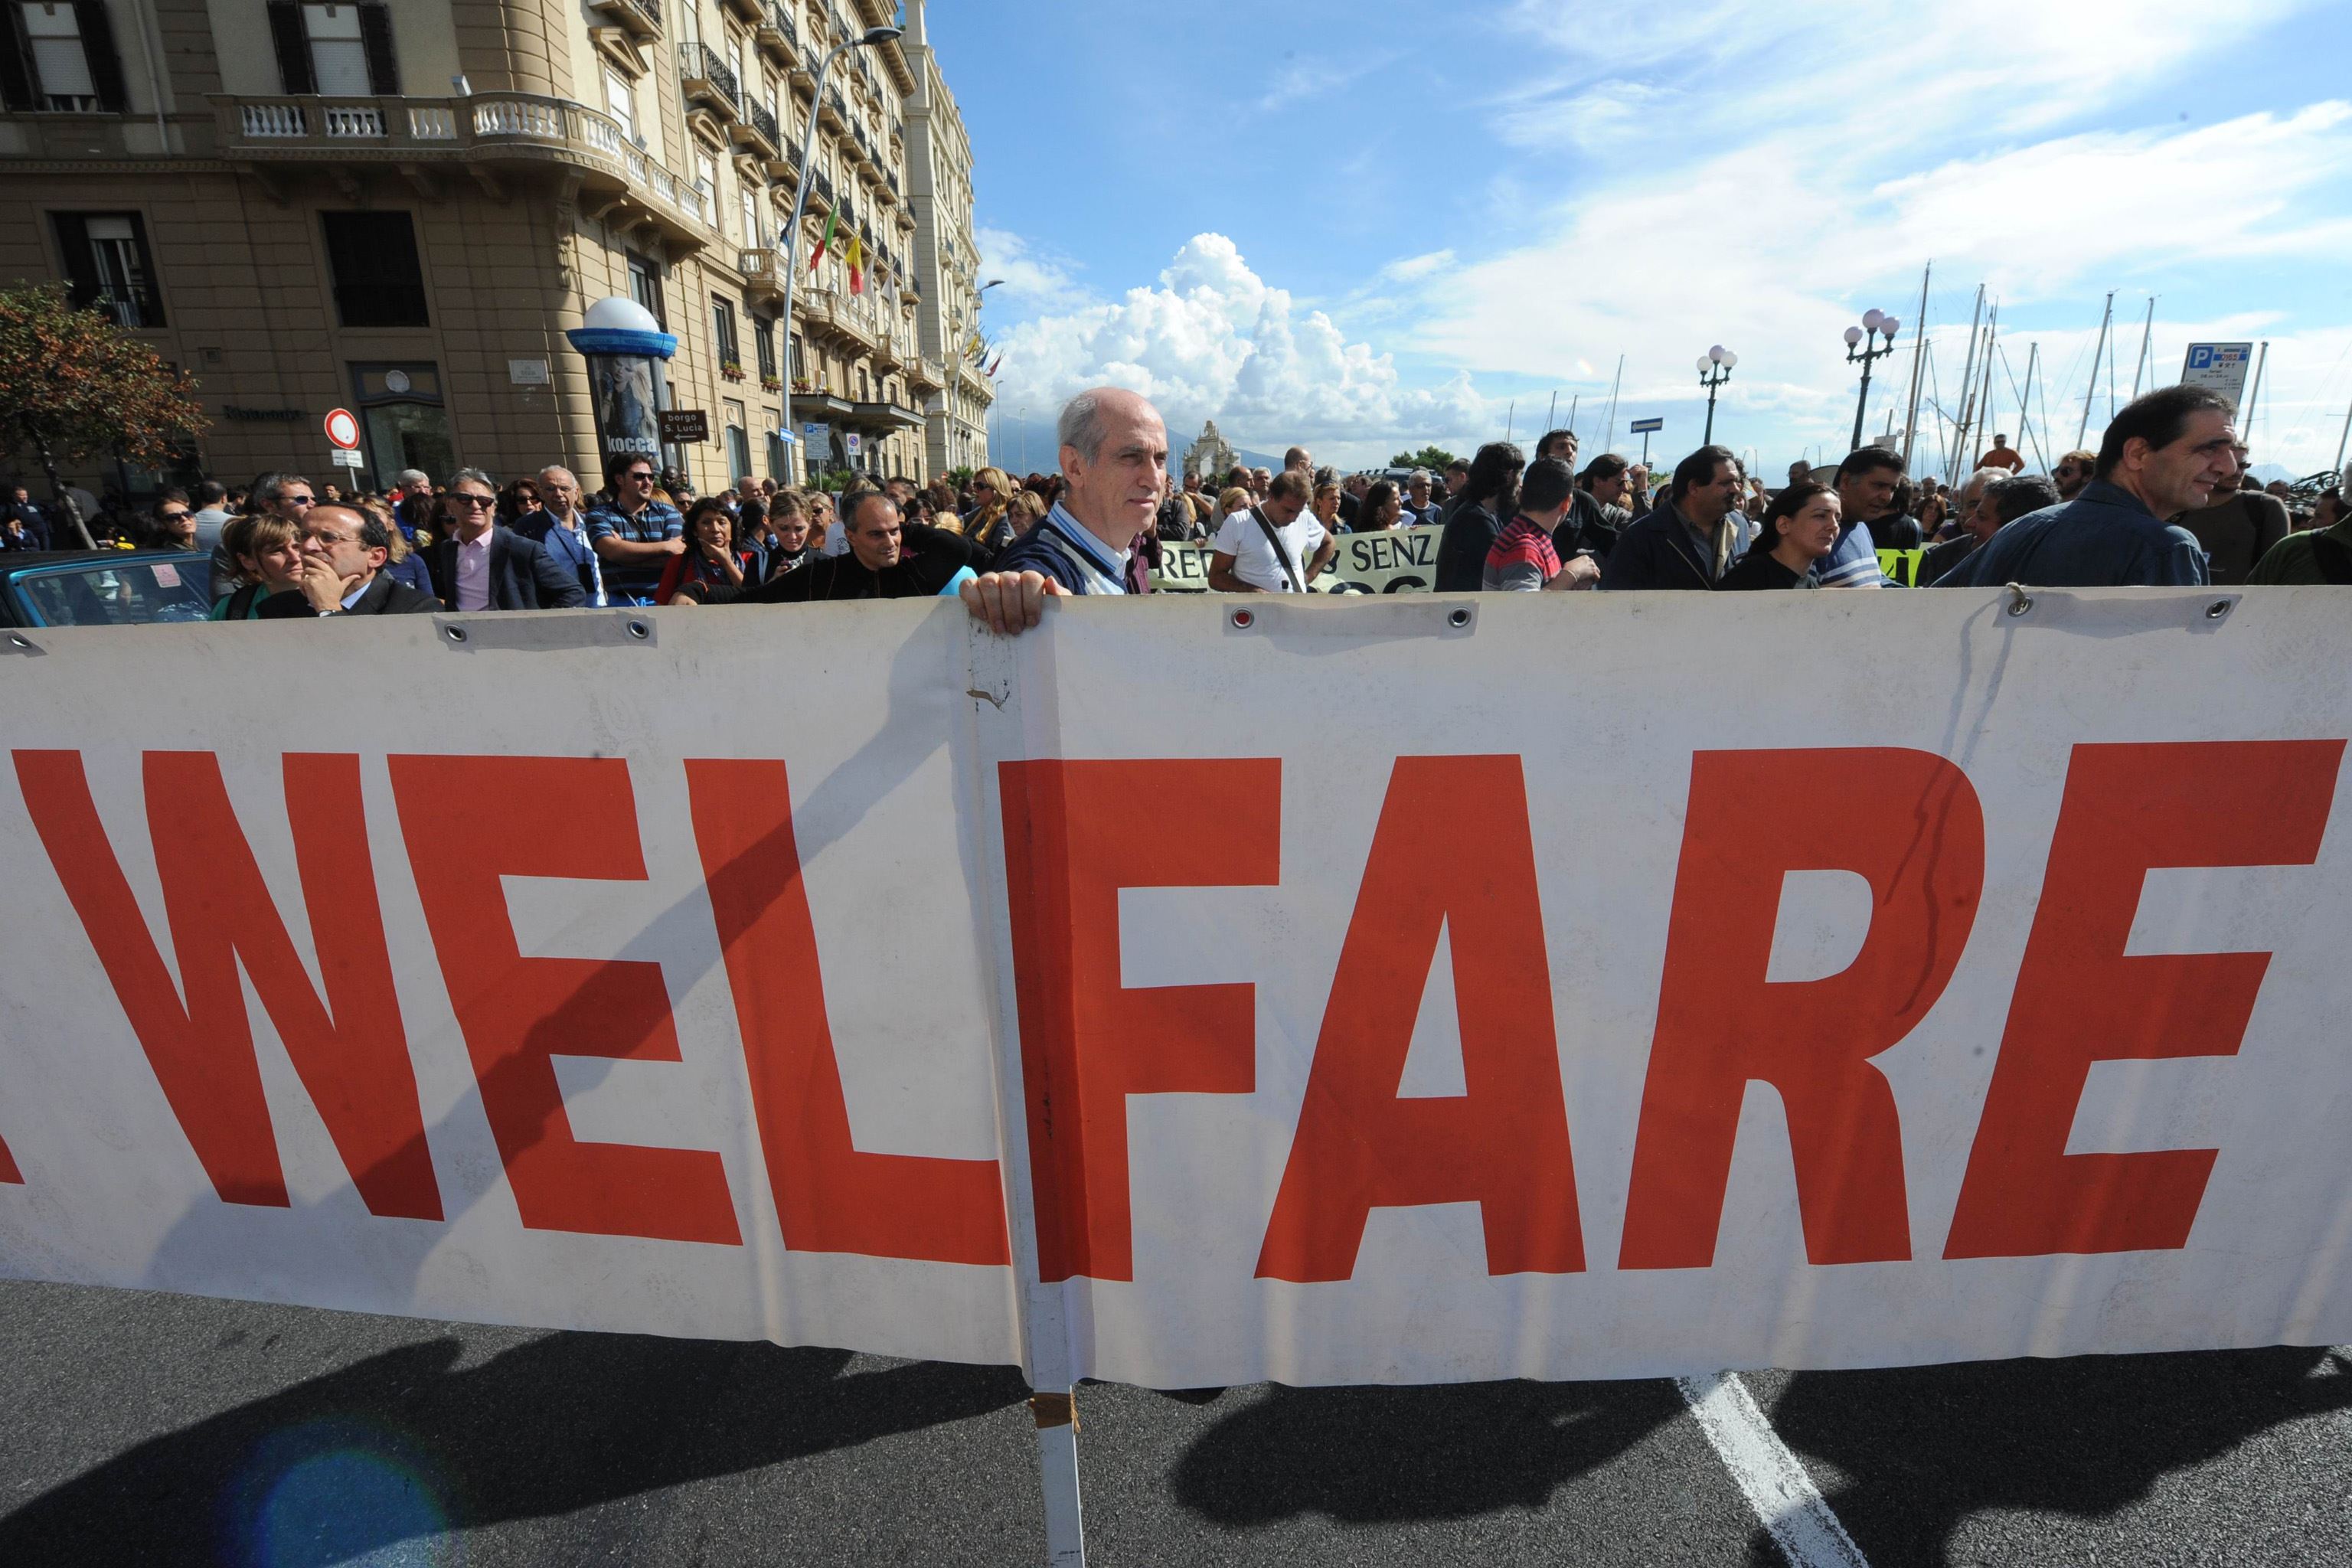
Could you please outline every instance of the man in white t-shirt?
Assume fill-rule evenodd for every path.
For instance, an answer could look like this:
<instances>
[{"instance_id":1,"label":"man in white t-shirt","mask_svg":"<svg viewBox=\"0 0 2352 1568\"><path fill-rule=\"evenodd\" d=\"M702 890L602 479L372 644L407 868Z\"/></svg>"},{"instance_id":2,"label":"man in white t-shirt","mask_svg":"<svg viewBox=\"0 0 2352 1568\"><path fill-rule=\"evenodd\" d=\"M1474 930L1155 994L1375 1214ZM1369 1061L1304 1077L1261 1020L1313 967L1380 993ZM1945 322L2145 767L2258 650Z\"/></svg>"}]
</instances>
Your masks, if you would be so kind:
<instances>
[{"instance_id":1,"label":"man in white t-shirt","mask_svg":"<svg viewBox=\"0 0 2352 1568\"><path fill-rule=\"evenodd\" d=\"M1337 540L1307 509L1313 489L1310 477L1298 469L1287 469L1272 479L1264 502L1226 516L1215 535L1208 576L1211 588L1223 592L1302 593L1336 554ZM1266 523L1282 546L1278 554Z\"/></svg>"}]
</instances>

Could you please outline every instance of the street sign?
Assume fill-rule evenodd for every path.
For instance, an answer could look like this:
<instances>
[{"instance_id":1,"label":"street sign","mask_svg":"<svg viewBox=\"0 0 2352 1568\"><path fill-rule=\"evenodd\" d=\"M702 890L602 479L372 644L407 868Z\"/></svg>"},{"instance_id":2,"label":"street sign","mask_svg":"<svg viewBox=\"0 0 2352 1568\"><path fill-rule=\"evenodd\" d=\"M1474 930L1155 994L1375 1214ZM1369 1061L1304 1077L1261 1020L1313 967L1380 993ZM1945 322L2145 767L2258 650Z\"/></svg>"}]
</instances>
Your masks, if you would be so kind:
<instances>
[{"instance_id":1,"label":"street sign","mask_svg":"<svg viewBox=\"0 0 2352 1568\"><path fill-rule=\"evenodd\" d=\"M536 386L550 384L550 364L545 359L509 359L509 383L516 385Z\"/></svg>"},{"instance_id":2,"label":"street sign","mask_svg":"<svg viewBox=\"0 0 2352 1568\"><path fill-rule=\"evenodd\" d=\"M859 455L862 447L862 438L858 433L851 432L846 436L845 444L847 453L853 457Z\"/></svg>"},{"instance_id":3,"label":"street sign","mask_svg":"<svg viewBox=\"0 0 2352 1568\"><path fill-rule=\"evenodd\" d=\"M660 437L665 444L706 444L709 439L707 412L702 410L666 410L659 413Z\"/></svg>"},{"instance_id":4,"label":"street sign","mask_svg":"<svg viewBox=\"0 0 2352 1568\"><path fill-rule=\"evenodd\" d=\"M362 468L364 461L361 453L356 450L345 447L335 447L331 454L331 461L334 465L356 470Z\"/></svg>"},{"instance_id":5,"label":"street sign","mask_svg":"<svg viewBox=\"0 0 2352 1568\"><path fill-rule=\"evenodd\" d=\"M1647 434L1659 432L1663 430L1664 422L1662 416L1633 421L1630 429L1633 434Z\"/></svg>"},{"instance_id":6,"label":"street sign","mask_svg":"<svg viewBox=\"0 0 2352 1568\"><path fill-rule=\"evenodd\" d=\"M2194 343L2188 348L2181 384L2203 387L2227 398L2234 406L2242 401L2254 349L2252 342Z\"/></svg>"},{"instance_id":7,"label":"street sign","mask_svg":"<svg viewBox=\"0 0 2352 1568\"><path fill-rule=\"evenodd\" d=\"M323 422L326 436L333 447L344 450L355 450L361 443L360 428L356 418L350 411L339 407L330 411Z\"/></svg>"}]
</instances>

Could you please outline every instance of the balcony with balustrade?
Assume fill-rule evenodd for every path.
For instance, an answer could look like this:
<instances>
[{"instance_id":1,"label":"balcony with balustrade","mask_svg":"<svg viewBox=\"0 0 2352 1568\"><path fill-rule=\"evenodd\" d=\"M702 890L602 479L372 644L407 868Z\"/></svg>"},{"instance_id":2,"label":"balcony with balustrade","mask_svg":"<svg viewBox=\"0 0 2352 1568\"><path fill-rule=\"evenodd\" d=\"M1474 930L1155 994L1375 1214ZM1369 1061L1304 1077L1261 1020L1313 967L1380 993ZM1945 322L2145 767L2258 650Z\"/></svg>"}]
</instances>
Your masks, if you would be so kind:
<instances>
[{"instance_id":1,"label":"balcony with balustrade","mask_svg":"<svg viewBox=\"0 0 2352 1568\"><path fill-rule=\"evenodd\" d=\"M762 0L719 0L720 9L746 22L755 23L759 21L765 7Z\"/></svg>"},{"instance_id":2,"label":"balcony with balustrade","mask_svg":"<svg viewBox=\"0 0 2352 1568\"><path fill-rule=\"evenodd\" d=\"M767 0L758 19L754 36L755 43L778 64L789 69L802 64L802 37L789 12L780 0Z\"/></svg>"},{"instance_id":3,"label":"balcony with balustrade","mask_svg":"<svg viewBox=\"0 0 2352 1568\"><path fill-rule=\"evenodd\" d=\"M749 153L763 161L780 159L782 154L782 139L774 118L766 108L752 100L743 106L742 118L730 127L730 134L739 149Z\"/></svg>"},{"instance_id":4,"label":"balcony with balustrade","mask_svg":"<svg viewBox=\"0 0 2352 1568\"><path fill-rule=\"evenodd\" d=\"M580 206L593 217L634 211L684 250L708 245L715 216L711 196L646 154L615 120L574 102L531 94L488 91L458 99L254 97L215 99L215 139L221 158L266 183L306 167L347 182L359 166L394 167L421 189L432 188L436 169L461 169L494 195L503 195L504 182L576 170L583 175Z\"/></svg>"},{"instance_id":5,"label":"balcony with balustrade","mask_svg":"<svg viewBox=\"0 0 2352 1568\"><path fill-rule=\"evenodd\" d=\"M708 110L723 124L731 125L741 119L741 96L738 79L724 58L706 45L689 42L678 45L683 91L689 106Z\"/></svg>"},{"instance_id":6,"label":"balcony with balustrade","mask_svg":"<svg viewBox=\"0 0 2352 1568\"><path fill-rule=\"evenodd\" d=\"M657 37L661 30L662 16L659 0L588 0L590 9L623 29L634 39L644 41Z\"/></svg>"},{"instance_id":7,"label":"balcony with balustrade","mask_svg":"<svg viewBox=\"0 0 2352 1568\"><path fill-rule=\"evenodd\" d=\"M783 268L788 264L784 253L777 249L762 247L739 251L738 269L744 278L747 296L758 301L781 301L784 292Z\"/></svg>"}]
</instances>

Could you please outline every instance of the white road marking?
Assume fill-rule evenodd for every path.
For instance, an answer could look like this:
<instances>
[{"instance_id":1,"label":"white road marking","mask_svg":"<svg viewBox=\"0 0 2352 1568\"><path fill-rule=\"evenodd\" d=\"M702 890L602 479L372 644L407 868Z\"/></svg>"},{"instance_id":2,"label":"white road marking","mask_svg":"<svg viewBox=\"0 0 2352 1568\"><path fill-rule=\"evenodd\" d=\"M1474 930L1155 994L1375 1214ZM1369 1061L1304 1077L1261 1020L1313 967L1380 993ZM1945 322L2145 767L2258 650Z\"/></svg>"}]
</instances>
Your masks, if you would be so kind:
<instances>
[{"instance_id":1,"label":"white road marking","mask_svg":"<svg viewBox=\"0 0 2352 1568\"><path fill-rule=\"evenodd\" d=\"M1821 1495L1803 1466L1780 1440L1742 1382L1730 1372L1676 1380L1677 1385L1716 1452L1792 1568L1868 1568L1865 1558Z\"/></svg>"}]
</instances>

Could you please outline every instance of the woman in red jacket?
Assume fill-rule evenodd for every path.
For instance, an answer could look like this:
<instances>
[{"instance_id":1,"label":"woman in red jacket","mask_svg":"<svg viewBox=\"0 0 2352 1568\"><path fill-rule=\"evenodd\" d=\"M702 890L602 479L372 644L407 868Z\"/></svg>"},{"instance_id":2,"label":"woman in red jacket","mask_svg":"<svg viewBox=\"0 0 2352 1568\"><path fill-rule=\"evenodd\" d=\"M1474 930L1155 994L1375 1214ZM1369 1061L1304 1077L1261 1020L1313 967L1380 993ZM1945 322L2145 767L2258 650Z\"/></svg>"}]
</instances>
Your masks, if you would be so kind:
<instances>
[{"instance_id":1,"label":"woman in red jacket","mask_svg":"<svg viewBox=\"0 0 2352 1568\"><path fill-rule=\"evenodd\" d=\"M680 584L688 582L707 586L740 587L754 568L753 552L737 550L734 539L734 519L721 500L714 497L697 501L686 519L687 551L671 558L655 594L656 605L668 605Z\"/></svg>"}]
</instances>

